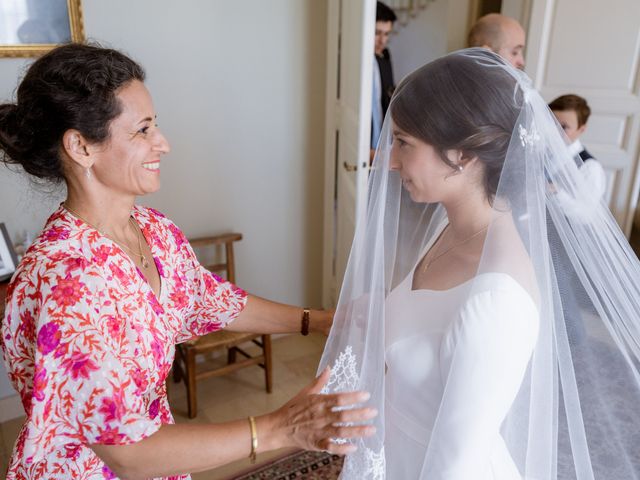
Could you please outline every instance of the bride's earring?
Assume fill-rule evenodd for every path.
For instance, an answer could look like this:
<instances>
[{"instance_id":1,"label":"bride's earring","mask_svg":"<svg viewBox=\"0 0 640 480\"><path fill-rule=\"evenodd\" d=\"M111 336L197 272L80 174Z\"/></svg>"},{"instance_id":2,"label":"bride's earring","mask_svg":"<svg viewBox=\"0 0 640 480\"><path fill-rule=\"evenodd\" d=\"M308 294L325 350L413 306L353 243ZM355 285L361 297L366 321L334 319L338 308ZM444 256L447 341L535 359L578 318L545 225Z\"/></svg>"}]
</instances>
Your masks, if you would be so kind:
<instances>
[{"instance_id":1,"label":"bride's earring","mask_svg":"<svg viewBox=\"0 0 640 480\"><path fill-rule=\"evenodd\" d=\"M91 167L86 167L85 170L85 176L88 181L91 181L92 176L91 171Z\"/></svg>"}]
</instances>

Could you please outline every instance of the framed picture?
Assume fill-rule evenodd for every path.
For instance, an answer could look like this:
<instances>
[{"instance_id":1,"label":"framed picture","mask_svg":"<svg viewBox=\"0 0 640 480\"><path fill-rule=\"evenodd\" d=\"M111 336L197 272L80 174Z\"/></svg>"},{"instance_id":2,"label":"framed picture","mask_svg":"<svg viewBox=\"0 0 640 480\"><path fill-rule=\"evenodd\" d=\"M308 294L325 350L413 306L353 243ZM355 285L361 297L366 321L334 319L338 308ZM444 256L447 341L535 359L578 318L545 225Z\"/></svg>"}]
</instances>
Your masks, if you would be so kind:
<instances>
[{"instance_id":1,"label":"framed picture","mask_svg":"<svg viewBox=\"0 0 640 480\"><path fill-rule=\"evenodd\" d=\"M0 57L33 57L41 55L58 45L63 43L84 41L84 33L82 21L81 0L1 0L0 5Z\"/></svg>"},{"instance_id":2,"label":"framed picture","mask_svg":"<svg viewBox=\"0 0 640 480\"><path fill-rule=\"evenodd\" d=\"M0 281L5 280L11 277L15 270L18 262L16 254L4 223L0 223Z\"/></svg>"}]
</instances>

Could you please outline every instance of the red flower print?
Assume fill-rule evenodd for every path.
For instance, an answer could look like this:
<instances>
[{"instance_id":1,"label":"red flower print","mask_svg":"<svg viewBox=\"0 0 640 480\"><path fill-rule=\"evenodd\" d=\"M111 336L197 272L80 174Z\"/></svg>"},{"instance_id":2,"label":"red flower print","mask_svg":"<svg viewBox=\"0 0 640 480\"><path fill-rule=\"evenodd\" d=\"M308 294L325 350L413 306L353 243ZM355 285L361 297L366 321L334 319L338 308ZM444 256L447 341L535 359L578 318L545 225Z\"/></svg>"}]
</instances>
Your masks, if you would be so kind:
<instances>
[{"instance_id":1,"label":"red flower print","mask_svg":"<svg viewBox=\"0 0 640 480\"><path fill-rule=\"evenodd\" d=\"M119 319L115 316L109 315L106 320L106 324L109 336L112 338L116 338L120 336L121 332L121 323Z\"/></svg>"},{"instance_id":2,"label":"red flower print","mask_svg":"<svg viewBox=\"0 0 640 480\"><path fill-rule=\"evenodd\" d=\"M146 207L146 209L150 212L154 214L154 216L161 218L166 218L166 216L164 214L157 210L151 207Z\"/></svg>"},{"instance_id":3,"label":"red flower print","mask_svg":"<svg viewBox=\"0 0 640 480\"><path fill-rule=\"evenodd\" d=\"M216 286L219 282L212 273L206 272L203 277L203 278L205 285L205 291L209 294L213 294L214 290Z\"/></svg>"},{"instance_id":4,"label":"red flower print","mask_svg":"<svg viewBox=\"0 0 640 480\"><path fill-rule=\"evenodd\" d=\"M147 376L145 372L139 368L137 368L131 372L132 377L135 384L137 388L135 392L135 395L139 396L143 394L147 390L149 383Z\"/></svg>"},{"instance_id":5,"label":"red flower print","mask_svg":"<svg viewBox=\"0 0 640 480\"><path fill-rule=\"evenodd\" d=\"M97 249L92 250L93 256L93 261L100 265L100 266L104 265L111 255L113 255L113 248L106 245L101 245Z\"/></svg>"},{"instance_id":6,"label":"red flower print","mask_svg":"<svg viewBox=\"0 0 640 480\"><path fill-rule=\"evenodd\" d=\"M153 251L154 261L161 276L167 301L161 303L147 287L141 290L130 288L141 284L129 259L113 244L59 207L25 256L9 290L5 321L0 323L0 346L8 367L9 379L18 392L27 415L26 421L15 447L7 478L68 478L79 476L114 479L114 474L86 443L128 444L146 435L152 425L173 423L164 385L173 357L173 344L212 330L233 319L244 304L243 293L199 266L181 231L153 210L135 206L134 214ZM97 280L104 282L102 288L94 292L91 286ZM133 404L141 406L140 416L131 414Z\"/></svg>"},{"instance_id":7,"label":"red flower print","mask_svg":"<svg viewBox=\"0 0 640 480\"><path fill-rule=\"evenodd\" d=\"M153 310L156 315L160 315L164 313L164 309L163 308L157 300L155 296L152 292L148 292L147 297L147 299L151 305L151 306Z\"/></svg>"},{"instance_id":8,"label":"red flower print","mask_svg":"<svg viewBox=\"0 0 640 480\"><path fill-rule=\"evenodd\" d=\"M163 405L161 405L160 410L160 417L161 421L163 424L168 423L173 423L171 415L167 407Z\"/></svg>"},{"instance_id":9,"label":"red flower print","mask_svg":"<svg viewBox=\"0 0 640 480\"><path fill-rule=\"evenodd\" d=\"M49 229L44 233L44 237L47 242L54 242L60 240L66 240L69 236L69 230L63 227L56 226Z\"/></svg>"},{"instance_id":10,"label":"red flower print","mask_svg":"<svg viewBox=\"0 0 640 480\"><path fill-rule=\"evenodd\" d=\"M157 366L161 365L165 357L164 350L163 346L157 338L154 338L151 344L153 357L155 362Z\"/></svg>"},{"instance_id":11,"label":"red flower print","mask_svg":"<svg viewBox=\"0 0 640 480\"><path fill-rule=\"evenodd\" d=\"M158 414L159 410L159 399L154 399L151 403L149 407L149 414L150 418L155 419Z\"/></svg>"},{"instance_id":12,"label":"red flower print","mask_svg":"<svg viewBox=\"0 0 640 480\"><path fill-rule=\"evenodd\" d=\"M130 282L129 277L123 272L121 268L114 264L109 264L109 267L113 275L124 285L128 285Z\"/></svg>"},{"instance_id":13,"label":"red flower print","mask_svg":"<svg viewBox=\"0 0 640 480\"><path fill-rule=\"evenodd\" d=\"M37 343L38 350L44 355L48 354L56 348L60 342L61 334L58 324L55 322L48 322L39 329Z\"/></svg>"},{"instance_id":14,"label":"red flower print","mask_svg":"<svg viewBox=\"0 0 640 480\"><path fill-rule=\"evenodd\" d=\"M106 397L102 399L102 404L99 410L104 416L106 422L118 421L122 419L126 412L124 397L122 390L117 390L112 397Z\"/></svg>"},{"instance_id":15,"label":"red flower print","mask_svg":"<svg viewBox=\"0 0 640 480\"><path fill-rule=\"evenodd\" d=\"M43 419L46 421L49 417L51 413L53 405L52 404L52 398L48 398L50 399L46 402L43 414Z\"/></svg>"},{"instance_id":16,"label":"red flower print","mask_svg":"<svg viewBox=\"0 0 640 480\"><path fill-rule=\"evenodd\" d=\"M33 343L36 339L36 330L35 320L32 314L31 310L25 310L20 313L20 323L19 330L24 337L29 343Z\"/></svg>"},{"instance_id":17,"label":"red flower print","mask_svg":"<svg viewBox=\"0 0 640 480\"><path fill-rule=\"evenodd\" d=\"M161 277L165 277L164 272L162 264L158 258L154 256L153 259L156 267L160 276Z\"/></svg>"},{"instance_id":18,"label":"red flower print","mask_svg":"<svg viewBox=\"0 0 640 480\"><path fill-rule=\"evenodd\" d=\"M65 272L68 276L73 270L79 269L81 272L90 264L84 257L71 257L64 260L64 263L66 267Z\"/></svg>"},{"instance_id":19,"label":"red flower print","mask_svg":"<svg viewBox=\"0 0 640 480\"><path fill-rule=\"evenodd\" d=\"M45 397L44 392L47 385L47 372L44 367L40 367L34 377L33 382L33 397L38 401L43 401Z\"/></svg>"},{"instance_id":20,"label":"red flower print","mask_svg":"<svg viewBox=\"0 0 640 480\"><path fill-rule=\"evenodd\" d=\"M69 306L78 302L82 296L84 289L84 284L79 280L79 276L71 277L67 276L65 279L60 278L57 284L52 287L53 297L56 302L61 306Z\"/></svg>"},{"instance_id":21,"label":"red flower print","mask_svg":"<svg viewBox=\"0 0 640 480\"><path fill-rule=\"evenodd\" d=\"M102 468L102 473L105 480L110 480L118 478L115 475L108 466L104 465Z\"/></svg>"},{"instance_id":22,"label":"red flower print","mask_svg":"<svg viewBox=\"0 0 640 480\"><path fill-rule=\"evenodd\" d=\"M184 244L188 243L185 236L184 235L181 230L177 228L178 227L173 224L169 225L169 229L172 234L174 238L175 243L178 248L181 248Z\"/></svg>"},{"instance_id":23,"label":"red flower print","mask_svg":"<svg viewBox=\"0 0 640 480\"><path fill-rule=\"evenodd\" d=\"M80 453L81 445L77 444L66 444L65 446L64 444L65 454L65 458L72 459L74 460L77 459Z\"/></svg>"},{"instance_id":24,"label":"red flower print","mask_svg":"<svg viewBox=\"0 0 640 480\"><path fill-rule=\"evenodd\" d=\"M187 307L189 303L189 298L186 294L184 290L180 289L176 289L171 293L170 298L173 302L175 309L181 310Z\"/></svg>"},{"instance_id":25,"label":"red flower print","mask_svg":"<svg viewBox=\"0 0 640 480\"><path fill-rule=\"evenodd\" d=\"M211 276L219 283L223 283L225 280L221 277L218 275L214 273L210 273Z\"/></svg>"},{"instance_id":26,"label":"red flower print","mask_svg":"<svg viewBox=\"0 0 640 480\"><path fill-rule=\"evenodd\" d=\"M98 442L109 445L115 445L120 444L125 437L125 435L119 432L117 428L108 428L99 435L97 437Z\"/></svg>"},{"instance_id":27,"label":"red flower print","mask_svg":"<svg viewBox=\"0 0 640 480\"><path fill-rule=\"evenodd\" d=\"M99 370L99 368L88 355L81 352L73 352L70 357L66 358L62 361L62 366L65 370L65 374L70 374L73 380L77 380L81 377L88 380L91 371Z\"/></svg>"}]
</instances>

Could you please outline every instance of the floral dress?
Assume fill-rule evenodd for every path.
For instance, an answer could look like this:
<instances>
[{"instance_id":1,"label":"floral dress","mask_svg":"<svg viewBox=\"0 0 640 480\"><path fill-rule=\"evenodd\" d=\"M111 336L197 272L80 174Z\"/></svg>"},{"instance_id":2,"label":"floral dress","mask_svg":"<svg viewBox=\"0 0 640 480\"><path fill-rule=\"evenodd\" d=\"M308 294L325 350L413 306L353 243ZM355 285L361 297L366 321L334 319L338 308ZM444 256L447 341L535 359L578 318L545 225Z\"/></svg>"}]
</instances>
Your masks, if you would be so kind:
<instances>
[{"instance_id":1,"label":"floral dress","mask_svg":"<svg viewBox=\"0 0 640 480\"><path fill-rule=\"evenodd\" d=\"M90 444L131 444L152 435L162 424L173 423L164 382L174 359L175 344L222 328L235 318L244 307L247 297L244 291L205 270L198 262L182 232L158 211L136 206L132 213L148 242L161 279L161 291L157 297L140 271L119 246L60 207L49 219L44 229L23 259L9 287L0 340L11 382L20 395L27 417L16 442L8 471L8 479L110 479L116 477L92 450Z\"/></svg>"}]
</instances>

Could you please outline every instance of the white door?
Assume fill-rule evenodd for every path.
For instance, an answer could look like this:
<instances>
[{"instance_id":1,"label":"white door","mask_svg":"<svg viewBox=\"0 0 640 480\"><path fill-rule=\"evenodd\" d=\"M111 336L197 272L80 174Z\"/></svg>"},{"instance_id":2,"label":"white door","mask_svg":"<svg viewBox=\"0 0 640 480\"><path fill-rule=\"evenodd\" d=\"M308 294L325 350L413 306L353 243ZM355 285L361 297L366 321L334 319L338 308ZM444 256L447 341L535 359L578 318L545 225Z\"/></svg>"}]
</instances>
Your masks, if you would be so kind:
<instances>
[{"instance_id":1,"label":"white door","mask_svg":"<svg viewBox=\"0 0 640 480\"><path fill-rule=\"evenodd\" d=\"M325 197L323 281L323 305L328 308L336 305L355 230L355 223L365 205L370 143L374 35L375 29L375 0L329 0L328 22L326 132L325 145Z\"/></svg>"},{"instance_id":2,"label":"white door","mask_svg":"<svg viewBox=\"0 0 640 480\"><path fill-rule=\"evenodd\" d=\"M526 70L547 101L565 93L574 93L586 98L593 111L582 141L591 153L601 162L608 176L608 201L615 218L628 237L637 203L640 186L639 156L640 138L640 0L533 0L529 22Z\"/></svg>"}]
</instances>

